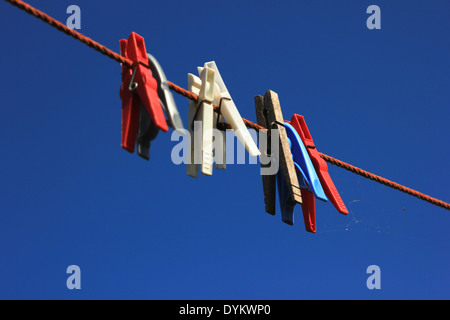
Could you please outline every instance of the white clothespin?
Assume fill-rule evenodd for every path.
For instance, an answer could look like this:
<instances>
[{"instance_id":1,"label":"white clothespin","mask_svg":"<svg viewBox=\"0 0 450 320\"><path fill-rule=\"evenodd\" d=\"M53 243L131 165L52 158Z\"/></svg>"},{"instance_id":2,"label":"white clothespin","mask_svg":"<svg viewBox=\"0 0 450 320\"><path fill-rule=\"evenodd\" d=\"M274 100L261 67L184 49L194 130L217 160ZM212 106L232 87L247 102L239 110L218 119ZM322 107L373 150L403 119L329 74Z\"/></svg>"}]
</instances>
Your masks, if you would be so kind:
<instances>
[{"instance_id":1,"label":"white clothespin","mask_svg":"<svg viewBox=\"0 0 450 320\"><path fill-rule=\"evenodd\" d=\"M202 157L202 143L203 138L201 134L203 130L199 129L204 124L200 124L200 120L198 108L198 103L197 103L189 99L188 120L188 130L189 128L191 142L190 147L187 151L187 174L192 177L197 178L198 176L198 166ZM214 141L214 145L217 149L221 148L221 153L218 149L214 151L215 167L217 169L226 169L226 149L225 132L218 130L215 131L214 139L218 139L220 141ZM189 73L188 76L188 90L193 93L199 96L202 85L202 80L198 77ZM220 102L220 90L216 82L214 85L214 99L213 101L218 107ZM219 117L218 113L213 112L214 116L213 123L213 128L217 129L217 124L224 121L222 116ZM200 103L200 97L198 101Z\"/></svg>"},{"instance_id":2,"label":"white clothespin","mask_svg":"<svg viewBox=\"0 0 450 320\"><path fill-rule=\"evenodd\" d=\"M197 178L199 165L201 162L201 170L204 175L212 175L212 166L213 158L212 154L213 146L213 134L214 110L212 104L214 100L215 84L214 77L215 73L213 69L205 68L200 74L201 79L192 74L188 74L188 90L197 95L199 99L197 103L189 99L188 120L188 124L191 140L190 147L187 151L187 174L192 177Z\"/></svg>"},{"instance_id":3,"label":"white clothespin","mask_svg":"<svg viewBox=\"0 0 450 320\"><path fill-rule=\"evenodd\" d=\"M218 69L214 61L204 63L204 68L198 67L199 74L205 68L209 68L215 71L215 80L219 88L220 92L220 96L219 103L222 102L221 109L221 113L228 124L234 129L234 133L239 140L245 147L251 156L258 156L261 154L257 146L252 138L239 113L226 87Z\"/></svg>"}]
</instances>

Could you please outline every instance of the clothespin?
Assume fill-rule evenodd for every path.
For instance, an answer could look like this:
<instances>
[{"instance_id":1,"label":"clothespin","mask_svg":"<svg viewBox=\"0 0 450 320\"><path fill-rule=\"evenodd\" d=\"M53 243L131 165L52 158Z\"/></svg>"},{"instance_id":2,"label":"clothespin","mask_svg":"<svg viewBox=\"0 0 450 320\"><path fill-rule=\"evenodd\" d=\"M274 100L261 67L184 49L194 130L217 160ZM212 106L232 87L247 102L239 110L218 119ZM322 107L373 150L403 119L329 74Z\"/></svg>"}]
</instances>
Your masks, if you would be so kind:
<instances>
[{"instance_id":1,"label":"clothespin","mask_svg":"<svg viewBox=\"0 0 450 320\"><path fill-rule=\"evenodd\" d=\"M329 174L327 164L324 159L322 159L315 145L309 130L307 126L303 116L296 114L294 114L291 119L291 125L295 128L304 144L317 173L325 193L328 198L333 204L338 211L343 214L347 214L349 213L336 188Z\"/></svg>"},{"instance_id":2,"label":"clothespin","mask_svg":"<svg viewBox=\"0 0 450 320\"><path fill-rule=\"evenodd\" d=\"M215 98L215 71L209 68L203 68L199 78L192 74L188 74L188 90L198 95L198 103L189 100L188 118L189 128L191 139L191 145L188 152L187 175L194 177L198 177L198 166L200 157L201 172L206 175L212 175L213 165L213 133L214 115L213 102ZM201 136L199 136L199 129L196 124L201 122Z\"/></svg>"},{"instance_id":3,"label":"clothespin","mask_svg":"<svg viewBox=\"0 0 450 320\"><path fill-rule=\"evenodd\" d=\"M293 156L294 164L296 167L297 172L301 174L302 179L299 179L299 184L301 188L310 190L315 196L317 198L324 201L328 201L314 167L307 151L299 135L296 130L289 121L285 120L285 127L288 138L290 140L291 152Z\"/></svg>"},{"instance_id":4,"label":"clothespin","mask_svg":"<svg viewBox=\"0 0 450 320\"><path fill-rule=\"evenodd\" d=\"M285 121L285 127L289 141L293 158L294 164L296 168L299 183L303 202L302 205L302 209L306 230L310 232L316 232L315 198L316 197L321 200L326 201L328 200L323 190L307 151L302 141L295 128L287 121ZM279 194L283 221L289 224L293 224L294 220L293 215L295 203L286 198L286 192L283 188L284 183L282 175L278 172L277 179L279 186Z\"/></svg>"},{"instance_id":5,"label":"clothespin","mask_svg":"<svg viewBox=\"0 0 450 320\"><path fill-rule=\"evenodd\" d=\"M204 68L214 69L216 77L216 82L219 88L220 96L219 102L220 106L220 112L223 116L227 123L230 125L239 141L243 144L251 156L258 156L261 154L259 150L251 136L240 115L238 110L231 97L228 91L222 78L215 62L211 61L204 64ZM203 68L198 67L199 74Z\"/></svg>"},{"instance_id":6,"label":"clothespin","mask_svg":"<svg viewBox=\"0 0 450 320\"><path fill-rule=\"evenodd\" d=\"M156 59L151 54L147 54L148 58L148 64L151 71L158 84L158 88L157 90L160 103L167 116L167 122L170 127L184 135L184 127L173 97L172 93L169 88L168 81L162 68ZM137 151L138 155L145 159L149 160L150 156L150 142L155 139L159 131L159 129L150 118L143 105L141 103L141 110L139 119L139 123L137 141Z\"/></svg>"},{"instance_id":7,"label":"clothespin","mask_svg":"<svg viewBox=\"0 0 450 320\"><path fill-rule=\"evenodd\" d=\"M157 91L158 85L156 80L152 75L152 73L148 67L148 57L146 51L144 39L140 36L133 32L129 36L128 40L123 39L120 41L121 55L135 62L132 68L122 65L122 82L120 91L120 95L122 100L122 147L130 152L134 152L136 141L140 111L141 102L142 103L156 127L166 132L168 128L160 102Z\"/></svg>"},{"instance_id":8,"label":"clothespin","mask_svg":"<svg viewBox=\"0 0 450 320\"><path fill-rule=\"evenodd\" d=\"M283 199L280 199L280 204L282 207L286 204L302 204L302 196L293 159L289 145L289 141L284 124L284 121L279 101L278 96L275 92L268 90L264 97L260 96L255 96L255 106L257 119L257 123L267 129L268 141L271 141L271 129L277 129L279 137L278 141L279 147L279 155L271 153L274 146L268 144L266 150L262 150L263 155L273 159L267 164L261 163L262 167L267 166L271 166L273 161L278 161L279 165L279 176L283 178L283 182L279 184L279 191L283 192ZM266 205L265 210L269 213L275 215L276 189L276 174L271 175L262 175L264 196ZM282 216L283 221L289 224L293 223Z\"/></svg>"},{"instance_id":9,"label":"clothespin","mask_svg":"<svg viewBox=\"0 0 450 320\"><path fill-rule=\"evenodd\" d=\"M200 120L198 108L199 104L189 99L188 119L191 142L190 147L188 150L187 159L189 160L187 164L187 174L192 177L197 178L198 176L198 164L200 164L202 144L200 142L204 138L199 134L204 130L199 130L200 128L195 129L196 123L201 123ZM226 169L226 148L225 133L221 130L216 130L214 134L214 139L218 139L218 141L214 141L215 148L214 153L215 169ZM192 74L188 74L188 90L193 93L199 96L202 85L202 80L198 77ZM214 87L214 104L219 106L219 112L221 107L220 102L222 101L218 85L215 82ZM215 129L224 124L224 119L218 113L214 112L213 127ZM200 73L205 69L201 68Z\"/></svg>"}]
</instances>

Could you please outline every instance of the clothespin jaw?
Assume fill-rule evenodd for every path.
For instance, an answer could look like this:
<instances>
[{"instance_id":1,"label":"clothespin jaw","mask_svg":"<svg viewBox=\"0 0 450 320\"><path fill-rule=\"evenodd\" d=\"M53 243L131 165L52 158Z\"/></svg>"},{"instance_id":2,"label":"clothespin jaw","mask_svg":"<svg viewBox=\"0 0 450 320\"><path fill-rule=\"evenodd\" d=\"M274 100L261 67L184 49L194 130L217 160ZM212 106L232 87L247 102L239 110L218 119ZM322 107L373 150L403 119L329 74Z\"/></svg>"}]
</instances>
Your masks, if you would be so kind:
<instances>
[{"instance_id":1,"label":"clothespin jaw","mask_svg":"<svg viewBox=\"0 0 450 320\"><path fill-rule=\"evenodd\" d=\"M216 82L220 91L221 113L228 124L230 125L239 141L243 144L251 156L258 156L261 154L259 150L251 136L241 117L239 112L227 89L218 69L216 64L213 60L204 64L205 68L209 68L215 71L216 78ZM198 67L200 73L202 68Z\"/></svg>"},{"instance_id":2,"label":"clothespin jaw","mask_svg":"<svg viewBox=\"0 0 450 320\"><path fill-rule=\"evenodd\" d=\"M276 175L276 179L278 187L278 196L279 194L281 213L283 222L289 225L294 225L294 210L296 203L289 195L289 193L286 182L282 173L280 172ZM317 232L316 231L315 201L314 194L307 190L308 189L301 189L302 203L302 210L304 221L306 231L313 233Z\"/></svg>"},{"instance_id":3,"label":"clothespin jaw","mask_svg":"<svg viewBox=\"0 0 450 320\"><path fill-rule=\"evenodd\" d=\"M276 182L278 191L278 195L280 204L281 217L283 222L289 225L294 225L294 208L296 203L290 195L288 186L284 177L281 171L276 174ZM304 203L305 199L302 198L302 202Z\"/></svg>"},{"instance_id":4,"label":"clothespin jaw","mask_svg":"<svg viewBox=\"0 0 450 320\"><path fill-rule=\"evenodd\" d=\"M214 93L215 89L215 70L208 68L204 68L200 74L200 79L202 83L198 97L199 119L202 123L202 155L201 170L204 175L212 175L213 165L213 129L214 115L213 102L215 97Z\"/></svg>"},{"instance_id":5,"label":"clothespin jaw","mask_svg":"<svg viewBox=\"0 0 450 320\"><path fill-rule=\"evenodd\" d=\"M264 197L265 207L265 211L271 215L275 215L276 211L276 178L277 176L275 172L274 174L261 174L262 180ZM262 130L259 132L260 138L260 145L261 157L260 155L261 170L271 167L273 161L278 161L272 157L272 150L270 132L270 125L268 130ZM257 123L262 126L266 127L268 126L268 122L266 118L267 113L265 111L264 100L264 96L256 95L255 98L255 107L256 111ZM265 139L267 145L263 146L261 144L261 139ZM289 194L288 190L285 194ZM266 158L263 161L262 158Z\"/></svg>"},{"instance_id":6,"label":"clothespin jaw","mask_svg":"<svg viewBox=\"0 0 450 320\"><path fill-rule=\"evenodd\" d=\"M291 124L295 129L299 135L304 144L316 171L319 178L322 186L327 197L333 204L338 211L343 214L348 214L348 211L337 190L329 174L327 164L324 159L322 159L315 145L309 130L307 126L303 116L296 114L294 114L291 119Z\"/></svg>"},{"instance_id":7,"label":"clothespin jaw","mask_svg":"<svg viewBox=\"0 0 450 320\"><path fill-rule=\"evenodd\" d=\"M141 102L144 105L152 121L156 127L164 131L168 131L168 127L164 115L159 99L157 91L158 85L156 80L148 68L148 59L146 51L144 39L140 36L133 32L129 36L128 40L120 40L121 55L134 62L132 69L122 64L122 81L120 93L122 101L122 147L130 152L134 152L139 119Z\"/></svg>"},{"instance_id":8,"label":"clothespin jaw","mask_svg":"<svg viewBox=\"0 0 450 320\"><path fill-rule=\"evenodd\" d=\"M270 139L270 129L277 129L279 136L278 142L279 146L279 155L273 154L276 158L272 161L278 161L281 172L277 173L283 175L284 183L288 191L287 196L280 200L280 205L283 210L286 203L302 203L302 199L301 192L292 156L290 149L289 142L284 125L284 121L279 101L278 96L275 92L268 90L264 97L260 96L255 96L255 105L257 120L258 124L268 129L267 133ZM264 193L266 208L266 213L275 214L275 206L276 174L268 176L262 176ZM263 150L263 153L271 154L271 151ZM290 219L283 219L286 223Z\"/></svg>"},{"instance_id":9,"label":"clothespin jaw","mask_svg":"<svg viewBox=\"0 0 450 320\"><path fill-rule=\"evenodd\" d=\"M144 106L142 104L140 107L139 123L137 137L137 151L138 155L144 159L149 160L150 158L150 147L151 143L157 136L160 130L152 121Z\"/></svg>"},{"instance_id":10,"label":"clothespin jaw","mask_svg":"<svg viewBox=\"0 0 450 320\"><path fill-rule=\"evenodd\" d=\"M316 225L315 202L315 197L313 193L306 189L301 189L301 192L303 201L302 206L302 210L304 221L306 231L313 233L317 232L316 231Z\"/></svg>"}]
</instances>

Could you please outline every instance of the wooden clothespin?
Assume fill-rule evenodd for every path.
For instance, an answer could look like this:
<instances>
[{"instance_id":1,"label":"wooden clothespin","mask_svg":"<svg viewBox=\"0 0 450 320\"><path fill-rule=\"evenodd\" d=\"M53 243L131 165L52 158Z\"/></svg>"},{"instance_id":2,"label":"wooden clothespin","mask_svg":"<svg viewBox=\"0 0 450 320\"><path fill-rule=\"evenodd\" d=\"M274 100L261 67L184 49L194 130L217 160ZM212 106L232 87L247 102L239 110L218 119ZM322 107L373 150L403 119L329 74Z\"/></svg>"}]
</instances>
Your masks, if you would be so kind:
<instances>
[{"instance_id":1,"label":"wooden clothespin","mask_svg":"<svg viewBox=\"0 0 450 320\"><path fill-rule=\"evenodd\" d=\"M262 154L261 157L269 157L272 159L267 163L260 162L262 168L270 167L272 161L278 161L279 165L279 169L283 175L291 200L296 203L301 204L302 202L301 191L299 185L286 131L284 127L284 119L282 113L278 96L274 91L268 90L264 96L255 96L255 106L257 119L257 123L267 129L267 146L266 150L261 150ZM268 175L262 175L263 188L266 207L265 208L266 212L273 215L275 214L276 194L276 173ZM279 143L278 154L271 149L277 149L270 145L271 137L271 129L277 129L279 137L278 142Z\"/></svg>"}]
</instances>

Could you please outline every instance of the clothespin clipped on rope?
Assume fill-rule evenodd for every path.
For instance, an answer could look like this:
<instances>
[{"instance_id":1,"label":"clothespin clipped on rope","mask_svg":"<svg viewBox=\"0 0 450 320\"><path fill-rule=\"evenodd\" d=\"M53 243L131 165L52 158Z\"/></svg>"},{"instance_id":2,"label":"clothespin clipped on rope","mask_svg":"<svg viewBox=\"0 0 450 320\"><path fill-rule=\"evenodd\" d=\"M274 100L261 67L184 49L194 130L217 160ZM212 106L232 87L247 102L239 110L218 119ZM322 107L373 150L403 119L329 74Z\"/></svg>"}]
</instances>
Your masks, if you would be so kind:
<instances>
[{"instance_id":1,"label":"clothespin clipped on rope","mask_svg":"<svg viewBox=\"0 0 450 320\"><path fill-rule=\"evenodd\" d=\"M134 62L132 69L122 63L122 82L120 91L120 95L122 100L122 147L132 153L135 148L141 104L143 104L150 117L151 120L158 129L167 132L168 128L157 92L158 86L157 80L153 77L151 72L147 65L148 61L145 45L144 38L132 32L127 40L124 39L120 40L121 55Z\"/></svg>"},{"instance_id":2,"label":"clothespin clipped on rope","mask_svg":"<svg viewBox=\"0 0 450 320\"><path fill-rule=\"evenodd\" d=\"M349 213L332 180L330 176L328 171L328 167L325 161L319 154L305 120L303 116L296 114L294 114L291 119L290 123L296 130L305 146L308 153L313 164L322 186L326 195L330 201L340 213L345 214L345 215Z\"/></svg>"},{"instance_id":3,"label":"clothespin clipped on rope","mask_svg":"<svg viewBox=\"0 0 450 320\"><path fill-rule=\"evenodd\" d=\"M189 100L188 119L188 123L191 141L187 156L187 174L192 177L197 178L199 164L201 167L201 172L206 175L212 175L213 165L213 137L214 115L213 102L215 98L215 71L209 68L204 68L200 73L200 79L192 74L188 74L188 90L197 95L198 95L198 103Z\"/></svg>"},{"instance_id":4,"label":"clothespin clipped on rope","mask_svg":"<svg viewBox=\"0 0 450 320\"><path fill-rule=\"evenodd\" d=\"M267 145L262 152L260 159L265 159L266 163L261 162L261 170L272 166L274 162L279 164L279 173L282 177L284 182L279 185L279 191L282 190L285 199L279 201L282 207L287 203L297 204L302 204L302 196L293 159L291 152L287 135L284 125L284 121L278 96L274 91L268 90L264 96L255 96L255 104L257 123L267 129ZM275 216L276 208L276 180L277 172L270 174L263 174L262 177L265 205L266 212ZM278 141L273 141L271 135L274 128L278 134ZM282 216L284 223L292 224L289 220ZM273 152L277 150L280 152Z\"/></svg>"},{"instance_id":5,"label":"clothespin clipped on rope","mask_svg":"<svg viewBox=\"0 0 450 320\"><path fill-rule=\"evenodd\" d=\"M328 201L328 194L340 212L345 213L346 209L329 176L327 167L320 163L318 159L322 160L315 147L303 117L295 114L290 121L284 121L277 94L270 90L263 96L255 96L255 106L258 124L268 129L266 133L268 137L266 146L262 145L261 168L271 167L272 163L278 161L280 167L278 171L269 175L262 175L264 196L267 212L274 215L276 210L276 187L278 183L278 190L282 221L290 225L294 224L294 206L298 203L302 205L303 216L306 231L316 233L315 197L323 201ZM270 137L273 128L278 129L279 141L274 141ZM275 149L279 145L279 152Z\"/></svg>"},{"instance_id":6,"label":"clothespin clipped on rope","mask_svg":"<svg viewBox=\"0 0 450 320\"><path fill-rule=\"evenodd\" d=\"M328 201L310 158L302 141L295 128L287 121L285 121L285 127L287 134L300 187L303 202L302 205L302 211L305 225L305 229L309 232L316 233L315 197L323 201ZM279 185L279 194L283 219L287 224L294 224L294 216L293 216L295 204L286 197L285 187L283 187L285 184L282 174L278 173L277 176L277 182Z\"/></svg>"},{"instance_id":7,"label":"clothespin clipped on rope","mask_svg":"<svg viewBox=\"0 0 450 320\"><path fill-rule=\"evenodd\" d=\"M188 90L199 97L198 102L189 101L188 119L188 123L191 139L190 147L187 153L187 174L192 177L198 177L198 165L201 164L202 168L202 173L208 175L212 175L212 161L214 160L216 169L226 169L226 136L224 131L225 123L231 128L237 137L251 155L260 155L260 152L243 121L221 77L215 62L204 63L204 67L198 67L200 78L192 74L188 74ZM212 101L210 95L202 95L203 90L210 93L214 96ZM214 112L211 101L218 107L218 112ZM214 159L212 156L212 141L214 135ZM211 85L207 82L212 80L211 72L214 72L214 79ZM213 112L213 120L211 124L210 111ZM201 126L197 125L200 121Z\"/></svg>"},{"instance_id":8,"label":"clothespin clipped on rope","mask_svg":"<svg viewBox=\"0 0 450 320\"><path fill-rule=\"evenodd\" d=\"M202 155L203 123L200 121L199 110L201 100L200 96L198 102L189 100L188 119L188 127L190 135L190 147L187 151L187 175L196 178L198 177L198 169L201 162ZM221 153L216 149L214 151L214 160L216 169L226 169L225 156L225 136L223 131L216 130L215 135L220 134L220 136L214 136L219 141L215 141L215 147L221 149ZM202 80L198 77L189 73L188 76L188 90L198 96L202 87ZM213 112L214 116L212 125L215 130L223 121L223 118L215 112ZM220 91L216 83L214 85L214 104L220 104ZM205 69L201 67L202 71Z\"/></svg>"},{"instance_id":9,"label":"clothespin clipped on rope","mask_svg":"<svg viewBox=\"0 0 450 320\"><path fill-rule=\"evenodd\" d=\"M266 206L265 211L273 215L276 213L276 185L278 185L278 190L282 221L290 225L294 224L293 213L295 204L302 204L302 209L304 213L305 227L308 232L315 232L315 219L314 194L305 189L310 186L314 169L311 162L304 158L299 144L300 138L294 138L294 129L284 121L280 105L277 94L269 89L264 96L255 96L255 105L258 124L268 129L267 131L268 139L272 144L268 143L266 149L262 150L261 165L262 169L272 165L272 161L278 161L279 165L279 170L275 173L268 175L262 175L264 196ZM270 137L272 133L272 129L277 129L279 138L276 142ZM316 194L326 199L319 182L319 186L314 185L317 189ZM273 143L279 144L278 160L276 149ZM268 156L271 160L263 159ZM314 180L318 182L318 178Z\"/></svg>"}]
</instances>

